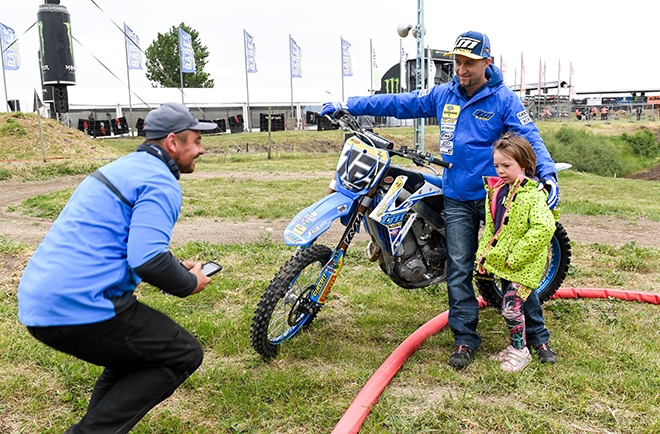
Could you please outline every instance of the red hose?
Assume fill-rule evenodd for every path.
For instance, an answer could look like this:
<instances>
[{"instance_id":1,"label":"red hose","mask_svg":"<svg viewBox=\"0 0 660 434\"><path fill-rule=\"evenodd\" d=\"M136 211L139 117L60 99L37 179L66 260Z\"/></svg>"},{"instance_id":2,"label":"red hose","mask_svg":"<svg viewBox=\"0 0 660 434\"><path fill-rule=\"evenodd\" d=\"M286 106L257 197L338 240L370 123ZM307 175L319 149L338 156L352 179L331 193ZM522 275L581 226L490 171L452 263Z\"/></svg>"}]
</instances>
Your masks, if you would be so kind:
<instances>
[{"instance_id":1,"label":"red hose","mask_svg":"<svg viewBox=\"0 0 660 434\"><path fill-rule=\"evenodd\" d=\"M404 363L421 345L428 337L436 333L448 324L448 311L445 311L423 325L405 340L397 348L386 360L371 377L353 401L333 430L331 434L357 434L363 422L366 418L372 406L385 388ZM592 288L559 288L552 298L606 298L611 297L624 300L639 301L659 305L660 301L660 294L654 293ZM488 305L482 298L478 296L479 307L482 308Z\"/></svg>"}]
</instances>

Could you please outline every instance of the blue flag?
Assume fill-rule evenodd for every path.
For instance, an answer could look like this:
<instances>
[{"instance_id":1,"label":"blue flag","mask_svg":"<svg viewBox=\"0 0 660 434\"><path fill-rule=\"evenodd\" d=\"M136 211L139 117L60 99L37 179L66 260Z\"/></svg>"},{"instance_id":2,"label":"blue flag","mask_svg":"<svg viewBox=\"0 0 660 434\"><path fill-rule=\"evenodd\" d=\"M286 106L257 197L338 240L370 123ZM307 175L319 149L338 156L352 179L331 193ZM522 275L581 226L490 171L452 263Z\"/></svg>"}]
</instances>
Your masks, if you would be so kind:
<instances>
[{"instance_id":1,"label":"blue flag","mask_svg":"<svg viewBox=\"0 0 660 434\"><path fill-rule=\"evenodd\" d=\"M342 48L343 70L343 76L347 77L353 75L351 57L349 51L348 51L351 46L351 44L347 41L342 38L341 40L342 44Z\"/></svg>"},{"instance_id":2,"label":"blue flag","mask_svg":"<svg viewBox=\"0 0 660 434\"><path fill-rule=\"evenodd\" d=\"M125 24L126 43L128 60L128 69L143 69L142 58L141 52L139 46L140 40L136 33L134 32Z\"/></svg>"},{"instance_id":3,"label":"blue flag","mask_svg":"<svg viewBox=\"0 0 660 434\"><path fill-rule=\"evenodd\" d=\"M192 43L192 39L191 35L184 31L183 29L179 28L179 44L180 48L181 64L182 72L187 73L195 73L196 69L194 53Z\"/></svg>"},{"instance_id":4,"label":"blue flag","mask_svg":"<svg viewBox=\"0 0 660 434\"><path fill-rule=\"evenodd\" d=\"M293 39L290 39L291 43L291 70L292 78L302 78L302 50L296 43Z\"/></svg>"},{"instance_id":5,"label":"blue flag","mask_svg":"<svg viewBox=\"0 0 660 434\"><path fill-rule=\"evenodd\" d=\"M256 58L256 50L254 40L254 38L245 31L246 52L247 72L250 73L257 73Z\"/></svg>"},{"instance_id":6,"label":"blue flag","mask_svg":"<svg viewBox=\"0 0 660 434\"><path fill-rule=\"evenodd\" d=\"M20 66L20 58L18 48L18 44L16 41L16 36L13 29L0 23L0 36L2 41L1 45L2 53L3 53L2 58L5 70L18 70Z\"/></svg>"}]
</instances>

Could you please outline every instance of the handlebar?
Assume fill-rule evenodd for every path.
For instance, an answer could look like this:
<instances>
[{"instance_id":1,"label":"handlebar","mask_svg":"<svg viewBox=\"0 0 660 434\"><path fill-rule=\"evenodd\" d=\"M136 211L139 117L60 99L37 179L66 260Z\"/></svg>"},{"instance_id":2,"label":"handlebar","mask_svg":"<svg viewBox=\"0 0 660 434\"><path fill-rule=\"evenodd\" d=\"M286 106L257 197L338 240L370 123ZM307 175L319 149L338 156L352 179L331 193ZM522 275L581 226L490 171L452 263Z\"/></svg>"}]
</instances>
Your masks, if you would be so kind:
<instances>
[{"instance_id":1,"label":"handlebar","mask_svg":"<svg viewBox=\"0 0 660 434\"><path fill-rule=\"evenodd\" d=\"M440 159L436 159L430 152L425 154L417 150L412 149L408 149L407 146L403 146L399 149L392 149L387 151L391 154L389 155L394 155L412 160L416 165L421 166L432 164L446 168L451 170L452 163L447 162Z\"/></svg>"},{"instance_id":2,"label":"handlebar","mask_svg":"<svg viewBox=\"0 0 660 434\"><path fill-rule=\"evenodd\" d=\"M403 146L398 149L387 149L390 155L394 155L411 160L418 166L425 166L432 164L445 168L450 169L452 164L436 158L430 153L425 154L415 149L410 149L406 146ZM334 113L332 117L329 117L332 123L344 124L354 131L361 131L364 135L365 131L361 127L353 115L348 110L339 110ZM376 138L383 140L380 136L376 135L372 139ZM391 147L392 143L388 142L389 146ZM375 134L371 133L372 137Z\"/></svg>"}]
</instances>

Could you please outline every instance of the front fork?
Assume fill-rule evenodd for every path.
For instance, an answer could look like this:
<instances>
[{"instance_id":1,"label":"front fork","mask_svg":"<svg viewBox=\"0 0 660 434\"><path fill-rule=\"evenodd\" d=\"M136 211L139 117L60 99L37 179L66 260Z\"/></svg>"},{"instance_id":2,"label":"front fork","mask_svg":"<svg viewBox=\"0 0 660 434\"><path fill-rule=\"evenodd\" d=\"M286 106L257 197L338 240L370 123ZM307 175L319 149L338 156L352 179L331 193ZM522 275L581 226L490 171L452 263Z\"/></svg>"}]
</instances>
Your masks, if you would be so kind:
<instances>
[{"instance_id":1,"label":"front fork","mask_svg":"<svg viewBox=\"0 0 660 434\"><path fill-rule=\"evenodd\" d=\"M365 214L372 202L377 190L377 183L362 199L358 207L349 220L340 242L333 252L330 260L324 267L309 299L318 310L323 305L332 286L343 265L343 258L356 233L358 232L360 225L365 216Z\"/></svg>"}]
</instances>

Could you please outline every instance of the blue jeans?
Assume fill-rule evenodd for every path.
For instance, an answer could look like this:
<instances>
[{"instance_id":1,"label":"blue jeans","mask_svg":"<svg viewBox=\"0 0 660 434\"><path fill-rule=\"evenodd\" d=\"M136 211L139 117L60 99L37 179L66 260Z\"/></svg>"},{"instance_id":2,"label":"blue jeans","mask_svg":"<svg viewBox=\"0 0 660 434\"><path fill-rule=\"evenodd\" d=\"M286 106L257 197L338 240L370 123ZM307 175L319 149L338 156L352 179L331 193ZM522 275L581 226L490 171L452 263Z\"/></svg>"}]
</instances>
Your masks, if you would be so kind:
<instances>
[{"instance_id":1,"label":"blue jeans","mask_svg":"<svg viewBox=\"0 0 660 434\"><path fill-rule=\"evenodd\" d=\"M473 284L473 273L479 233L480 221L485 220L485 200L467 201L459 201L445 197L445 213L446 241L448 260L447 281L449 305L448 323L454 335L455 345L465 345L475 350L481 345L481 337L477 332L479 309ZM527 344L532 345L537 345L548 341L550 334L545 327L537 292L533 291L525 302L525 315Z\"/></svg>"}]
</instances>

